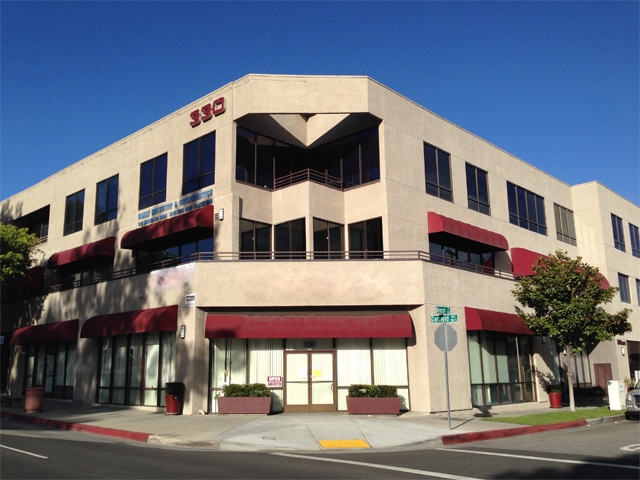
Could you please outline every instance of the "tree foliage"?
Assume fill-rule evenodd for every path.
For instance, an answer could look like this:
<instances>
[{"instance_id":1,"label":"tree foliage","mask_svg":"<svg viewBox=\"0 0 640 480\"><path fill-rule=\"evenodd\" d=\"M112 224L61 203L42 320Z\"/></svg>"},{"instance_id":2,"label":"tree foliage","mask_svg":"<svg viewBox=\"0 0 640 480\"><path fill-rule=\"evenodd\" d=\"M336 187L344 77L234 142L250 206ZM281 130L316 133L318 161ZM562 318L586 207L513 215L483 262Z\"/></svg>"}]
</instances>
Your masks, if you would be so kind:
<instances>
[{"instance_id":1,"label":"tree foliage","mask_svg":"<svg viewBox=\"0 0 640 480\"><path fill-rule=\"evenodd\" d=\"M33 264L33 257L36 251L36 246L39 241L38 237L34 234L30 234L26 228L21 229L14 226L0 222L0 247L1 279L2 299L5 300L12 289L18 285L21 280L25 277L26 273Z\"/></svg>"}]
</instances>

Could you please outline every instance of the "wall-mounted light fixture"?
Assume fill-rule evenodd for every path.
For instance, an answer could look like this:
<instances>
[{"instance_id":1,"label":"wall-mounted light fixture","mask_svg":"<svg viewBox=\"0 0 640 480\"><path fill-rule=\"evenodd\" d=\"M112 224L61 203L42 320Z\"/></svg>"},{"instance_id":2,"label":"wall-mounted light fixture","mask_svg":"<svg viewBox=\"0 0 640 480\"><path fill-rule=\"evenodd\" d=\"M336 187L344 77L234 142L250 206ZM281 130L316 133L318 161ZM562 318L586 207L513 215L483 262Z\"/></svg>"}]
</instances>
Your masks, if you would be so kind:
<instances>
[{"instance_id":1,"label":"wall-mounted light fixture","mask_svg":"<svg viewBox=\"0 0 640 480\"><path fill-rule=\"evenodd\" d=\"M222 221L224 218L224 210L222 207L219 211L218 216L219 221Z\"/></svg>"},{"instance_id":2,"label":"wall-mounted light fixture","mask_svg":"<svg viewBox=\"0 0 640 480\"><path fill-rule=\"evenodd\" d=\"M623 347L621 347L621 352L624 357L625 355L625 348Z\"/></svg>"},{"instance_id":3,"label":"wall-mounted light fixture","mask_svg":"<svg viewBox=\"0 0 640 480\"><path fill-rule=\"evenodd\" d=\"M183 339L185 338L186 328L186 326L185 325L181 325L180 330L180 338Z\"/></svg>"}]
</instances>

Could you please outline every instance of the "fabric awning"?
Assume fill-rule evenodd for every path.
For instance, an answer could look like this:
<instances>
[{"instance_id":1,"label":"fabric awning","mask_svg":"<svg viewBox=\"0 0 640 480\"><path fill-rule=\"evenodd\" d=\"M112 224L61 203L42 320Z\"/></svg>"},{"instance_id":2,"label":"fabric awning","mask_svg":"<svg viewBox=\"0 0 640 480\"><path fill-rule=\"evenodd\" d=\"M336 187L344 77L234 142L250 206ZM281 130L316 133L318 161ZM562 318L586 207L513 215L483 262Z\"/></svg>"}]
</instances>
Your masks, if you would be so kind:
<instances>
[{"instance_id":1,"label":"fabric awning","mask_svg":"<svg viewBox=\"0 0 640 480\"><path fill-rule=\"evenodd\" d=\"M77 340L78 334L78 319L71 320L53 323L30 326L17 329L13 334L11 341L11 345L35 344L53 341L70 341Z\"/></svg>"},{"instance_id":2,"label":"fabric awning","mask_svg":"<svg viewBox=\"0 0 640 480\"><path fill-rule=\"evenodd\" d=\"M466 330L484 330L508 333L516 334L535 335L516 314L506 313L467 307L465 307Z\"/></svg>"},{"instance_id":3,"label":"fabric awning","mask_svg":"<svg viewBox=\"0 0 640 480\"><path fill-rule=\"evenodd\" d=\"M139 333L154 331L177 331L177 319L178 305L172 306L97 316L90 318L83 324L80 337L84 338L99 337Z\"/></svg>"},{"instance_id":4,"label":"fabric awning","mask_svg":"<svg viewBox=\"0 0 640 480\"><path fill-rule=\"evenodd\" d=\"M205 334L205 338L376 338L409 337L413 336L411 319L410 314L386 314L363 316L262 316L211 314L207 315Z\"/></svg>"},{"instance_id":5,"label":"fabric awning","mask_svg":"<svg viewBox=\"0 0 640 480\"><path fill-rule=\"evenodd\" d=\"M168 237L177 236L191 233L195 230L211 230L211 235L214 224L214 209L213 204L188 213L183 214L160 221L128 232L122 237L120 245L124 249L130 249L137 248L143 244L164 239L168 240Z\"/></svg>"},{"instance_id":6,"label":"fabric awning","mask_svg":"<svg viewBox=\"0 0 640 480\"><path fill-rule=\"evenodd\" d=\"M108 256L113 257L115 253L115 237L113 236L107 238L71 249L54 254L48 259L48 268L56 268L64 265L99 256Z\"/></svg>"},{"instance_id":7,"label":"fabric awning","mask_svg":"<svg viewBox=\"0 0 640 480\"><path fill-rule=\"evenodd\" d=\"M491 246L499 250L509 250L508 242L504 236L469 224L440 215L434 212L428 212L428 233L432 234L444 232L452 235L474 241L482 244Z\"/></svg>"}]
</instances>

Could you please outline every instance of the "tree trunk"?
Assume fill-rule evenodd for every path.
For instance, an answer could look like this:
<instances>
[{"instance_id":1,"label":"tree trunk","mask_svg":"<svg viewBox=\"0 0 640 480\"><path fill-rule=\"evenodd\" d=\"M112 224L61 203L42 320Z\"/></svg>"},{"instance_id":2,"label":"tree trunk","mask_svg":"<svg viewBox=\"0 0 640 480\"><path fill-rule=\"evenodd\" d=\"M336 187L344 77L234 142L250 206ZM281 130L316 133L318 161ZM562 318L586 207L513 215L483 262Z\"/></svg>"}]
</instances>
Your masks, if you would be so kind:
<instances>
[{"instance_id":1,"label":"tree trunk","mask_svg":"<svg viewBox=\"0 0 640 480\"><path fill-rule=\"evenodd\" d=\"M573 374L571 368L571 359L572 351L571 347L567 345L566 347L567 355L566 354L567 362L567 371L569 387L569 403L571 412L576 412L575 405L574 393L573 380Z\"/></svg>"}]
</instances>

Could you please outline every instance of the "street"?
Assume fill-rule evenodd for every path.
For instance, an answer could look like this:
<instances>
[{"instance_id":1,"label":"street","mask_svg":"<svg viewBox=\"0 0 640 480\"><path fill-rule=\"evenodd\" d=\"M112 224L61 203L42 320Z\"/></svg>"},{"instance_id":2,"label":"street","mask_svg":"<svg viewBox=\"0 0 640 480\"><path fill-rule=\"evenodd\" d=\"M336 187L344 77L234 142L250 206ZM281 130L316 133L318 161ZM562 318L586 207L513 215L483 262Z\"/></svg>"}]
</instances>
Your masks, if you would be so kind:
<instances>
[{"instance_id":1,"label":"street","mask_svg":"<svg viewBox=\"0 0 640 480\"><path fill-rule=\"evenodd\" d=\"M602 478L610 479L627 478L637 479L640 474L640 424L636 421L609 422L591 426L454 446L415 450L324 451L321 455L302 452L236 452L203 448L151 445L88 434L55 430L3 419L1 445L2 479L25 478L233 478L438 478L457 479L558 478L569 479Z\"/></svg>"}]
</instances>

